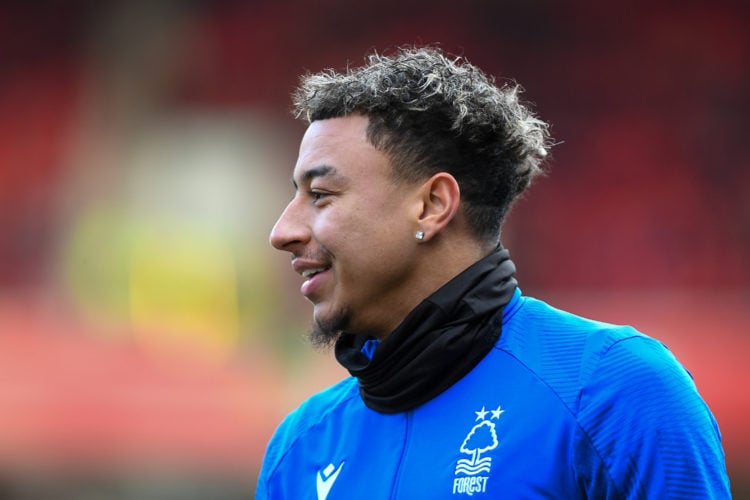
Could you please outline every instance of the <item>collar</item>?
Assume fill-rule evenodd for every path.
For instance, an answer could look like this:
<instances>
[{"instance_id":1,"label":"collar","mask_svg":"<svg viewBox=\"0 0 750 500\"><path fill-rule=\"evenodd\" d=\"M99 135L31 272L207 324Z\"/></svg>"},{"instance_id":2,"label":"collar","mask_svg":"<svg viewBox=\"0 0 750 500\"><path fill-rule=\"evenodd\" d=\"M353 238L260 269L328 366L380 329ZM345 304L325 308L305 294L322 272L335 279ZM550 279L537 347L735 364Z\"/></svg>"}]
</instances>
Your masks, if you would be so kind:
<instances>
[{"instance_id":1,"label":"collar","mask_svg":"<svg viewBox=\"0 0 750 500\"><path fill-rule=\"evenodd\" d=\"M343 333L335 345L336 358L359 382L361 396L369 408L384 413L395 413L409 410L428 401L444 391L473 369L494 346L501 333L503 311L516 290L515 267L506 249L499 248L465 270L420 303L384 341L376 343L372 336Z\"/></svg>"}]
</instances>

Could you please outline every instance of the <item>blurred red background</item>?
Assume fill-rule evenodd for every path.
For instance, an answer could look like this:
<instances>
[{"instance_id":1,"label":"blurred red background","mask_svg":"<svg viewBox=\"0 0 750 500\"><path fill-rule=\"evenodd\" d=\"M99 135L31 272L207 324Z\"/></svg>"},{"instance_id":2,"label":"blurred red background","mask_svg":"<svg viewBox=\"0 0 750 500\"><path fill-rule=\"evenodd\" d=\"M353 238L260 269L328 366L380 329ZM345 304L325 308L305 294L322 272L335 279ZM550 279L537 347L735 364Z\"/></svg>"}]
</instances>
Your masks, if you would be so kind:
<instances>
[{"instance_id":1,"label":"blurred red background","mask_svg":"<svg viewBox=\"0 0 750 500\"><path fill-rule=\"evenodd\" d=\"M518 80L557 140L549 172L514 209L502 237L514 257L523 291L580 314L634 326L664 341L687 366L720 423L735 496L750 494L749 368L750 280L750 159L746 147L750 109L750 9L742 2L670 1L617 4L579 0L519 2L269 1L49 1L2 3L0 14L0 498L246 498L251 495L265 444L278 421L308 394L345 375L329 355L314 353L301 339L309 316L285 257L268 249L267 234L291 192L288 181L303 126L291 118L289 96L301 72L361 63L366 52L411 43L437 43L499 77Z\"/></svg>"}]
</instances>

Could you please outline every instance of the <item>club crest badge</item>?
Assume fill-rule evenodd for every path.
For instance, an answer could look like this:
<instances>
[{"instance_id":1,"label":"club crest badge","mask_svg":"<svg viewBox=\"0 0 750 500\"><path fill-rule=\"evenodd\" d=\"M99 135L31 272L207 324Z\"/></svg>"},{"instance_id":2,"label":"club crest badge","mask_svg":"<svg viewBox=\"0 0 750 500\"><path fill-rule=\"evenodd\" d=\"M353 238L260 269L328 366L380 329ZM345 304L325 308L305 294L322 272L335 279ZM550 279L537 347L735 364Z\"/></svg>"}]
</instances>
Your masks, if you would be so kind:
<instances>
[{"instance_id":1,"label":"club crest badge","mask_svg":"<svg viewBox=\"0 0 750 500\"><path fill-rule=\"evenodd\" d=\"M461 453L469 456L457 460L453 485L453 494L472 496L476 493L484 493L487 489L487 484L492 465L492 457L487 453L496 448L499 444L496 428L496 422L504 411L500 406L493 410L487 410L484 405L481 410L473 412L476 414L475 423L466 436L459 449Z\"/></svg>"}]
</instances>

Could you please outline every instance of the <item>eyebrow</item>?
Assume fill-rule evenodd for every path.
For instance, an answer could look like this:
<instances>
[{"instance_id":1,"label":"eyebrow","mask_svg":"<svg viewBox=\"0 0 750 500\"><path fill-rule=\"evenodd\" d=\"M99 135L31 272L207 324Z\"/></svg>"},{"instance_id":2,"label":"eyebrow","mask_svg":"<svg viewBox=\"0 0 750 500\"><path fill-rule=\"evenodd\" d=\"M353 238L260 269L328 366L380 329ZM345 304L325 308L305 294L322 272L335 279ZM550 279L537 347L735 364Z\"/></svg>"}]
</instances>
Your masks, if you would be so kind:
<instances>
[{"instance_id":1,"label":"eyebrow","mask_svg":"<svg viewBox=\"0 0 750 500\"><path fill-rule=\"evenodd\" d=\"M300 181L302 183L308 183L313 179L318 177L331 176L336 175L337 171L335 167L328 165L323 165L315 167L306 170L302 175ZM296 190L298 186L296 181L292 177L291 181Z\"/></svg>"}]
</instances>

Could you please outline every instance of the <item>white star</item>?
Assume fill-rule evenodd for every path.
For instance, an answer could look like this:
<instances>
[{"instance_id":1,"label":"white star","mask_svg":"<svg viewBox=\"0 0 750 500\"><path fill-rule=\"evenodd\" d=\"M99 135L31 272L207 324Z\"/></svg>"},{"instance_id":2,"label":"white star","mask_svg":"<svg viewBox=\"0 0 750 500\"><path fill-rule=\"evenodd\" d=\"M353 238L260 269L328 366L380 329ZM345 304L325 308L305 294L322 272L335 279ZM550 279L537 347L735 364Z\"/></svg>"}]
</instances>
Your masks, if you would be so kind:
<instances>
[{"instance_id":1,"label":"white star","mask_svg":"<svg viewBox=\"0 0 750 500\"><path fill-rule=\"evenodd\" d=\"M475 412L477 416L476 420L484 420L486 417L487 413L489 413L485 408L485 406L483 406L481 410Z\"/></svg>"},{"instance_id":2,"label":"white star","mask_svg":"<svg viewBox=\"0 0 750 500\"><path fill-rule=\"evenodd\" d=\"M496 410L491 410L492 415L491 419L499 419L501 414L504 413L505 410L502 409L500 405L499 405Z\"/></svg>"}]
</instances>

